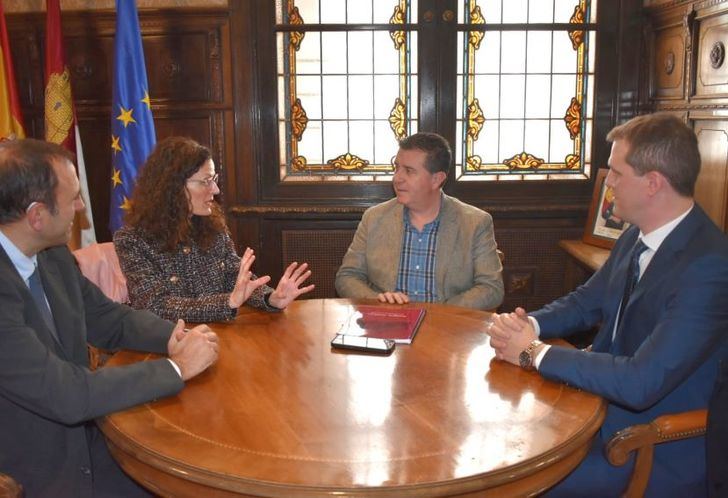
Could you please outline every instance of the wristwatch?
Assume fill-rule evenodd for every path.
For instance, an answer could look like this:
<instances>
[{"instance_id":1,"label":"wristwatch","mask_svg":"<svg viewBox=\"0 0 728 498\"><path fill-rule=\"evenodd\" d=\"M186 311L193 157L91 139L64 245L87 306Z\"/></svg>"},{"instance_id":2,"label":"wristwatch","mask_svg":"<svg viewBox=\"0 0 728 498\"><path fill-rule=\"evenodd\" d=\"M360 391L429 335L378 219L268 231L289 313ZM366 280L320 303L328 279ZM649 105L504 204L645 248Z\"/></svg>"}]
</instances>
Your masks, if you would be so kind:
<instances>
[{"instance_id":1,"label":"wristwatch","mask_svg":"<svg viewBox=\"0 0 728 498\"><path fill-rule=\"evenodd\" d=\"M538 340L533 340L519 355L519 364L521 368L528 369L535 369L534 363L538 352L543 344L543 342Z\"/></svg>"}]
</instances>

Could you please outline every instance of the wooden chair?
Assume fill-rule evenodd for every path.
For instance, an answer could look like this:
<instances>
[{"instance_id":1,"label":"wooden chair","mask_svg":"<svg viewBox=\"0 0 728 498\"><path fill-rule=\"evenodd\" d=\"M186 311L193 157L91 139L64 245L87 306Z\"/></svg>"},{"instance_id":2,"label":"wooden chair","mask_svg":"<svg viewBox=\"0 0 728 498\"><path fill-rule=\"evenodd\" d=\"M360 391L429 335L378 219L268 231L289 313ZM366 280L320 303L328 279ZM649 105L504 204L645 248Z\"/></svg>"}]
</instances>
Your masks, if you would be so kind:
<instances>
[{"instance_id":1,"label":"wooden chair","mask_svg":"<svg viewBox=\"0 0 728 498\"><path fill-rule=\"evenodd\" d=\"M13 478L5 474L0 473L0 498L20 498L24 495L22 486L17 483Z\"/></svg>"},{"instance_id":2,"label":"wooden chair","mask_svg":"<svg viewBox=\"0 0 728 498\"><path fill-rule=\"evenodd\" d=\"M627 488L622 496L626 498L638 498L643 496L648 484L653 462L654 446L658 444L705 435L706 429L708 409L698 410L660 416L648 424L634 425L617 432L609 441L606 448L607 458L612 465L619 466L624 465L628 460L631 453L636 450L635 466Z\"/></svg>"}]
</instances>

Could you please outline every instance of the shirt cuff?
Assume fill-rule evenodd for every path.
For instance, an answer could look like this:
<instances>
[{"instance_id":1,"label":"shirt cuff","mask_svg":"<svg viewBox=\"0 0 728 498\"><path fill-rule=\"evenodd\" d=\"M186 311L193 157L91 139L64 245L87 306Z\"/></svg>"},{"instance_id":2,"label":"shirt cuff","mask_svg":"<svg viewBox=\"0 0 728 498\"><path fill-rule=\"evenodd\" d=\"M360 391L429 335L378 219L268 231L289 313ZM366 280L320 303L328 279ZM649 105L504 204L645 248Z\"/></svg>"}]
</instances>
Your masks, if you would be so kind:
<instances>
[{"instance_id":1,"label":"shirt cuff","mask_svg":"<svg viewBox=\"0 0 728 498\"><path fill-rule=\"evenodd\" d=\"M536 335L536 337L540 337L540 326L538 322L534 317L530 316L528 316L528 318L533 328Z\"/></svg>"},{"instance_id":2,"label":"shirt cuff","mask_svg":"<svg viewBox=\"0 0 728 498\"><path fill-rule=\"evenodd\" d=\"M534 360L534 366L536 370L538 370L541 362L547 352L551 347L551 345L545 345L541 350Z\"/></svg>"},{"instance_id":3,"label":"shirt cuff","mask_svg":"<svg viewBox=\"0 0 728 498\"><path fill-rule=\"evenodd\" d=\"M167 359L172 366L180 377L181 379L182 377L181 370L179 367L172 359L168 358Z\"/></svg>"},{"instance_id":4,"label":"shirt cuff","mask_svg":"<svg viewBox=\"0 0 728 498\"><path fill-rule=\"evenodd\" d=\"M541 350L534 360L534 367L538 370L541 362L546 353L550 349L551 345L545 345ZM541 336L540 335L540 326L538 322L533 316L527 316L532 326L537 337Z\"/></svg>"}]
</instances>

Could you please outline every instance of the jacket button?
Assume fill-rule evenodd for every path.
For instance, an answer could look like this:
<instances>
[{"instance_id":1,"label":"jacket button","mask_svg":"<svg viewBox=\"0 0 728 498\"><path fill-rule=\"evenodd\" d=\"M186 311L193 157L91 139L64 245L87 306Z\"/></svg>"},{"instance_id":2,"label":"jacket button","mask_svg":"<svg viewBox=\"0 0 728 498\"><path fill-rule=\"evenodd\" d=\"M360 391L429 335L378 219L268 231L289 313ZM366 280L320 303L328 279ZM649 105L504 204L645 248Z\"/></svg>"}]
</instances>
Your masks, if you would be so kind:
<instances>
[{"instance_id":1,"label":"jacket button","mask_svg":"<svg viewBox=\"0 0 728 498\"><path fill-rule=\"evenodd\" d=\"M169 278L169 280L170 282L175 283L179 280L179 277L175 275L174 275Z\"/></svg>"},{"instance_id":2,"label":"jacket button","mask_svg":"<svg viewBox=\"0 0 728 498\"><path fill-rule=\"evenodd\" d=\"M90 468L83 466L79 468L84 475L90 476L91 475L91 471Z\"/></svg>"}]
</instances>

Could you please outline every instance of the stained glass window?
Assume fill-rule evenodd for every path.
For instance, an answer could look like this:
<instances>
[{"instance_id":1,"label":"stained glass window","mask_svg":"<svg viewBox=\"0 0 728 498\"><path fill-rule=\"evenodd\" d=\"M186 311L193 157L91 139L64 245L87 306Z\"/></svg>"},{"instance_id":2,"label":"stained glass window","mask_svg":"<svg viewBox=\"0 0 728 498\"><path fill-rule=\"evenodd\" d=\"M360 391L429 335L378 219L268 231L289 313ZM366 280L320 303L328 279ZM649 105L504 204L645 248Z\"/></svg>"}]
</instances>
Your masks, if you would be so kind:
<instances>
[{"instance_id":1,"label":"stained glass window","mask_svg":"<svg viewBox=\"0 0 728 498\"><path fill-rule=\"evenodd\" d=\"M278 104L280 179L285 181L336 180L367 180L388 179L392 171L392 159L396 155L398 140L417 131L417 35L409 27L416 17L417 1L309 0L279 0L277 4Z\"/></svg>"},{"instance_id":2,"label":"stained glass window","mask_svg":"<svg viewBox=\"0 0 728 498\"><path fill-rule=\"evenodd\" d=\"M593 124L593 79L595 63L596 0L461 0L458 5L457 29L437 36L458 36L457 70L451 75L457 84L456 115L445 116L456 123L455 150L455 177L457 181L588 178L591 170L591 139ZM276 0L276 10L279 167L281 181L389 181L398 140L418 130L419 98L434 100L436 96L418 95L417 0ZM422 56L423 65L437 57Z\"/></svg>"},{"instance_id":3,"label":"stained glass window","mask_svg":"<svg viewBox=\"0 0 728 498\"><path fill-rule=\"evenodd\" d=\"M456 152L456 179L461 180L575 179L588 177L591 166L591 139L593 123L594 32L597 0L465 0L459 15L458 94Z\"/></svg>"}]
</instances>

